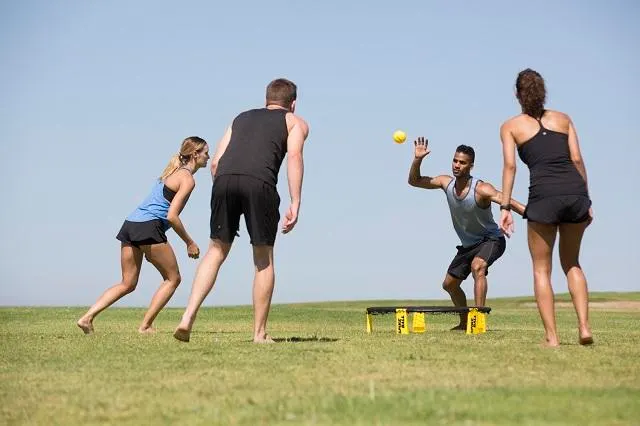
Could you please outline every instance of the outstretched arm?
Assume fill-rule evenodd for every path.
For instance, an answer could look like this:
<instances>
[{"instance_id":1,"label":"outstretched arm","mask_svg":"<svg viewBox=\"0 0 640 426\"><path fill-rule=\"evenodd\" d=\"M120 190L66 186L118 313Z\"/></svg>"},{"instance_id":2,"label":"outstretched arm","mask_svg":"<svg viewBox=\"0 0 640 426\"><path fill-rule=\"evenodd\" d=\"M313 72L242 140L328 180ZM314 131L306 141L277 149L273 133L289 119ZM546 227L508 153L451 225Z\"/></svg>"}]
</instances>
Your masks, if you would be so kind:
<instances>
[{"instance_id":1,"label":"outstretched arm","mask_svg":"<svg viewBox=\"0 0 640 426\"><path fill-rule=\"evenodd\" d=\"M415 148L413 161L410 168L408 180L409 185L426 189L444 189L449 182L451 177L442 175L434 177L426 176L422 176L420 172L421 164L423 160L430 152L428 149L428 140L423 137L419 137L414 143Z\"/></svg>"},{"instance_id":2,"label":"outstretched arm","mask_svg":"<svg viewBox=\"0 0 640 426\"><path fill-rule=\"evenodd\" d=\"M488 201L496 203L500 205L506 205L508 204L513 211L522 216L524 212L526 206L514 199L512 197L509 202L503 202L503 193L497 190L494 186L489 183L485 182L481 182L476 186L476 191L481 198Z\"/></svg>"}]
</instances>

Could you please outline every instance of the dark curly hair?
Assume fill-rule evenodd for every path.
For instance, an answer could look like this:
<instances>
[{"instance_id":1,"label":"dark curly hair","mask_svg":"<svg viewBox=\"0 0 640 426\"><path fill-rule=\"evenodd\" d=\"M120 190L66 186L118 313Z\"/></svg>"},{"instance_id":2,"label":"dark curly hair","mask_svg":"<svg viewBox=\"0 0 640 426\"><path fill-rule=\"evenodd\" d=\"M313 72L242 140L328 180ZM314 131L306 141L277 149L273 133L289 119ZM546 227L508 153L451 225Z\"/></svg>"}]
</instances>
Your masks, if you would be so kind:
<instances>
[{"instance_id":1,"label":"dark curly hair","mask_svg":"<svg viewBox=\"0 0 640 426\"><path fill-rule=\"evenodd\" d=\"M522 107L524 113L535 118L540 118L544 112L544 106L546 99L546 91L544 79L537 71L528 68L519 72L516 82L516 89L517 97Z\"/></svg>"},{"instance_id":2,"label":"dark curly hair","mask_svg":"<svg viewBox=\"0 0 640 426\"><path fill-rule=\"evenodd\" d=\"M475 153L474 149L470 146L462 144L463 145L459 145L456 149L456 153L462 153L468 155L470 158L471 163L474 163L475 159Z\"/></svg>"}]
</instances>

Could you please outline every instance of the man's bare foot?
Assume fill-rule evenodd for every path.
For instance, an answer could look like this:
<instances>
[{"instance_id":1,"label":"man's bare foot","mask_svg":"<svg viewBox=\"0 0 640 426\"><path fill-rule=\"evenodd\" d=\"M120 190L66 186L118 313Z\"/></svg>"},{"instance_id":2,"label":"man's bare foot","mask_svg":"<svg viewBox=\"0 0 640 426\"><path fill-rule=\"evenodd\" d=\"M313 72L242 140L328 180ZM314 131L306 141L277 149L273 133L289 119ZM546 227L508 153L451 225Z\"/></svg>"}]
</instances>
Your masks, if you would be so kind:
<instances>
[{"instance_id":1,"label":"man's bare foot","mask_svg":"<svg viewBox=\"0 0 640 426\"><path fill-rule=\"evenodd\" d=\"M192 332L188 329L180 327L179 325L174 332L173 336L176 339L183 342L189 342L190 340L190 332Z\"/></svg>"},{"instance_id":2,"label":"man's bare foot","mask_svg":"<svg viewBox=\"0 0 640 426\"><path fill-rule=\"evenodd\" d=\"M265 334L264 337L261 338L257 336L253 338L255 339L253 341L254 343L263 344L268 344L275 343L275 342L269 335Z\"/></svg>"},{"instance_id":3,"label":"man's bare foot","mask_svg":"<svg viewBox=\"0 0 640 426\"><path fill-rule=\"evenodd\" d=\"M138 332L142 334L152 334L157 332L156 328L149 326L141 326L140 328L139 326Z\"/></svg>"},{"instance_id":4,"label":"man's bare foot","mask_svg":"<svg viewBox=\"0 0 640 426\"><path fill-rule=\"evenodd\" d=\"M556 339L558 338L554 339L545 338L545 339L541 344L542 347L547 348L556 348L560 346L559 341Z\"/></svg>"},{"instance_id":5,"label":"man's bare foot","mask_svg":"<svg viewBox=\"0 0 640 426\"><path fill-rule=\"evenodd\" d=\"M466 331L466 325L462 324L460 324L450 329L450 331Z\"/></svg>"},{"instance_id":6,"label":"man's bare foot","mask_svg":"<svg viewBox=\"0 0 640 426\"><path fill-rule=\"evenodd\" d=\"M94 332L94 327L93 329L92 321L82 318L77 321L77 326L82 329L82 331L86 334L90 334Z\"/></svg>"}]
</instances>

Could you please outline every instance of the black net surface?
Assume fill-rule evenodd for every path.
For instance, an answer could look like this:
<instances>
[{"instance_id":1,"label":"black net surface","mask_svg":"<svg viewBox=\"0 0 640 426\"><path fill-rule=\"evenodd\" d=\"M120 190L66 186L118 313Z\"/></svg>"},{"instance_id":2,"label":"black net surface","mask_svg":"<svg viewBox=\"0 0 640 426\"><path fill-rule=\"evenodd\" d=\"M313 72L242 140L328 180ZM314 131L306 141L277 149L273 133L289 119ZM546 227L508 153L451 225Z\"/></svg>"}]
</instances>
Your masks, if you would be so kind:
<instances>
[{"instance_id":1,"label":"black net surface","mask_svg":"<svg viewBox=\"0 0 640 426\"><path fill-rule=\"evenodd\" d=\"M456 314L468 312L472 309L476 309L480 312L485 313L490 313L491 309L490 307L479 307L471 306L465 307L443 306L382 306L378 307L368 307L366 311L367 314L382 314L395 313L397 309L406 309L407 313L420 312L434 314Z\"/></svg>"}]
</instances>

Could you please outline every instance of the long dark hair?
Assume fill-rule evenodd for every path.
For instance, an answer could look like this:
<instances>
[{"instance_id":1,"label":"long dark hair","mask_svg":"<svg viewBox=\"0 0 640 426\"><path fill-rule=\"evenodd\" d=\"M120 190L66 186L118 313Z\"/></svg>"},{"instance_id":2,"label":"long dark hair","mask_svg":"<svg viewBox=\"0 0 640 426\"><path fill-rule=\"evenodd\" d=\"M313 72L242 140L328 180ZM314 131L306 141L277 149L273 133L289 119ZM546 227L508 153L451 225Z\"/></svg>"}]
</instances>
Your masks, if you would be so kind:
<instances>
[{"instance_id":1,"label":"long dark hair","mask_svg":"<svg viewBox=\"0 0 640 426\"><path fill-rule=\"evenodd\" d=\"M522 112L535 118L540 118L544 112L544 106L546 99L546 92L545 83L540 73L534 70L527 68L519 73L516 82L516 89L517 97L522 107Z\"/></svg>"}]
</instances>

